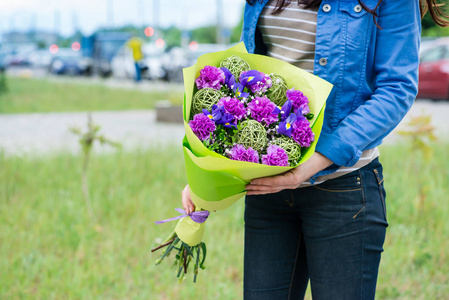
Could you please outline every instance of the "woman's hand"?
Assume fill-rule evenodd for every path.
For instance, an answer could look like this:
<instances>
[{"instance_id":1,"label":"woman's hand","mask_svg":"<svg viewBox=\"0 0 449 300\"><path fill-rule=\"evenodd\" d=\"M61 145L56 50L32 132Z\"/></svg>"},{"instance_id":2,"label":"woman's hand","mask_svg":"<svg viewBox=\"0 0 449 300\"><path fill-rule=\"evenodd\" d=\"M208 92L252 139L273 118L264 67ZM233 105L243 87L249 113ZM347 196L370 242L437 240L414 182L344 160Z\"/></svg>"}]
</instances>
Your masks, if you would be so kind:
<instances>
[{"instance_id":1,"label":"woman's hand","mask_svg":"<svg viewBox=\"0 0 449 300\"><path fill-rule=\"evenodd\" d=\"M275 193L285 189L295 189L302 183L320 171L332 165L332 161L316 151L306 162L295 168L283 174L271 177L258 178L251 181L246 187L247 195L255 195Z\"/></svg>"},{"instance_id":2,"label":"woman's hand","mask_svg":"<svg viewBox=\"0 0 449 300\"><path fill-rule=\"evenodd\" d=\"M195 211L195 206L191 198L190 191L188 183L182 192L182 201L183 209L187 212L185 213L189 214Z\"/></svg>"}]
</instances>

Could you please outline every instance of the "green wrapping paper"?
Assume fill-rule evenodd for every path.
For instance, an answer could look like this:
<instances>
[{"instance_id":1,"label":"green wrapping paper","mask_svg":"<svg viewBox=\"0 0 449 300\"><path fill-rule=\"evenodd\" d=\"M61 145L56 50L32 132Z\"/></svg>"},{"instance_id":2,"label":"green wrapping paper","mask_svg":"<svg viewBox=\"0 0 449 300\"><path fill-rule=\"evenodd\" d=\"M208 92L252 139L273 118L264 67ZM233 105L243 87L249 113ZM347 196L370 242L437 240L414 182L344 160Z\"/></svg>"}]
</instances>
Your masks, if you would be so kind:
<instances>
[{"instance_id":1,"label":"green wrapping paper","mask_svg":"<svg viewBox=\"0 0 449 300\"><path fill-rule=\"evenodd\" d=\"M183 146L187 177L192 198L197 210L216 210L225 209L246 195L245 187L252 179L282 174L294 167L281 167L231 160L206 148L203 144L194 134L188 124L191 117L192 100L195 90L195 80L199 75L202 68L207 65L219 66L220 62L232 55L236 55L248 62L252 69L256 69L266 74L276 73L281 75L286 81L289 88L294 88L301 91L308 97L310 111L314 116L310 123L316 138L308 149L303 149L302 157L298 165L308 160L314 152L316 144L320 135L324 117L325 102L332 88L332 84L290 64L267 56L248 54L242 42L241 43L225 51L206 54L199 58L196 65L183 69L184 76L185 94L183 109L183 115L186 134L183 142ZM204 231L204 223L192 229L193 222L187 216L179 222L175 230L176 234L186 243L190 246L194 246L201 242ZM187 218L191 221L183 221Z\"/></svg>"}]
</instances>

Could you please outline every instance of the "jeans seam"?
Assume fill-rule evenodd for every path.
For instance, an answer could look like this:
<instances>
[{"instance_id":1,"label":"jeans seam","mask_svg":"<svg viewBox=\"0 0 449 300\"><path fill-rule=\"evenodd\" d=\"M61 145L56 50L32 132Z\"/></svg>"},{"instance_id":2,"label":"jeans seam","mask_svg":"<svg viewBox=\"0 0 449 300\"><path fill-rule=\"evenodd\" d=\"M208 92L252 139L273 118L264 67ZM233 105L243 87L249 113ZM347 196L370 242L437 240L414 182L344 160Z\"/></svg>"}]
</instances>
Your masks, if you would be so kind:
<instances>
[{"instance_id":1,"label":"jeans seam","mask_svg":"<svg viewBox=\"0 0 449 300\"><path fill-rule=\"evenodd\" d=\"M363 206L353 217L354 220L365 208L366 207L365 196L363 188L363 180L362 175L360 170L358 171L359 173L359 177L361 181L361 187L360 189L362 192Z\"/></svg>"},{"instance_id":2,"label":"jeans seam","mask_svg":"<svg viewBox=\"0 0 449 300\"><path fill-rule=\"evenodd\" d=\"M300 246L301 242L301 238L303 233L302 228L301 230L298 239L296 254L295 259L294 265L291 278L289 289L288 296L287 300L290 300L292 287L294 279L294 276L296 271L297 261L298 259Z\"/></svg>"},{"instance_id":3,"label":"jeans seam","mask_svg":"<svg viewBox=\"0 0 449 300\"><path fill-rule=\"evenodd\" d=\"M386 205L385 199L383 194L382 183L384 180L384 178L381 179L377 169L375 169L373 170L376 176L376 178L378 182L378 187L381 200L383 208L384 216L385 220L388 222L387 218Z\"/></svg>"},{"instance_id":4,"label":"jeans seam","mask_svg":"<svg viewBox=\"0 0 449 300\"><path fill-rule=\"evenodd\" d=\"M360 275L360 295L363 300L363 275L364 257L364 251L363 251L365 235L365 230L364 226L366 221L364 220L367 218L362 218L362 241L360 246L361 248L361 256ZM364 204L363 210L365 207L365 191L363 188L363 177L360 171L359 170L361 181L363 202Z\"/></svg>"},{"instance_id":5,"label":"jeans seam","mask_svg":"<svg viewBox=\"0 0 449 300\"><path fill-rule=\"evenodd\" d=\"M335 193L346 192L357 191L361 190L361 188L355 189L339 190L330 190L322 188L315 186L312 187L325 191Z\"/></svg>"},{"instance_id":6,"label":"jeans seam","mask_svg":"<svg viewBox=\"0 0 449 300\"><path fill-rule=\"evenodd\" d=\"M294 203L294 199L293 190L290 190L291 200L285 199L287 200L285 200L287 204L291 207L293 207Z\"/></svg>"}]
</instances>

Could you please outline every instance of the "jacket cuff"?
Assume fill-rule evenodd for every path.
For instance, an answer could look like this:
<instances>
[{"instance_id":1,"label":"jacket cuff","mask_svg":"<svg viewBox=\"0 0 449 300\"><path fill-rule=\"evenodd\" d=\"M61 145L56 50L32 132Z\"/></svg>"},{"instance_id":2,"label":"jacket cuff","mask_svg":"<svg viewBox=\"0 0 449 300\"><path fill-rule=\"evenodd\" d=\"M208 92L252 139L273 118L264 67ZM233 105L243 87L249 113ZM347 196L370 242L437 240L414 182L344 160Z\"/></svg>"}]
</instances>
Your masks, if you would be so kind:
<instances>
[{"instance_id":1,"label":"jacket cuff","mask_svg":"<svg viewBox=\"0 0 449 300\"><path fill-rule=\"evenodd\" d=\"M353 145L342 139L334 135L325 133L321 133L315 151L320 153L329 159L337 165L342 166L349 167L355 165L361 156L362 151Z\"/></svg>"}]
</instances>

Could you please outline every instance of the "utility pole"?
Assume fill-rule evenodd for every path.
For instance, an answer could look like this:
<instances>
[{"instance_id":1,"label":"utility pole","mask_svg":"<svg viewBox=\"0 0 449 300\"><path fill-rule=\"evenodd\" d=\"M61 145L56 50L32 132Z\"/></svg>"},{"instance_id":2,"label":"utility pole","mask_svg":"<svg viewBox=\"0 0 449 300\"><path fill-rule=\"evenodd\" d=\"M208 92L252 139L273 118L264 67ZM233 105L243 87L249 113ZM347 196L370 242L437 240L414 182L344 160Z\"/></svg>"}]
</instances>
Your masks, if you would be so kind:
<instances>
[{"instance_id":1,"label":"utility pole","mask_svg":"<svg viewBox=\"0 0 449 300\"><path fill-rule=\"evenodd\" d=\"M145 8L144 0L138 0L137 5L137 15L140 15L141 20L142 24L141 22L142 27L146 27L147 23L146 17Z\"/></svg>"},{"instance_id":2,"label":"utility pole","mask_svg":"<svg viewBox=\"0 0 449 300\"><path fill-rule=\"evenodd\" d=\"M155 31L154 38L156 39L160 37L159 28L160 24L159 23L159 14L160 5L159 0L153 0L153 17L154 23L153 27Z\"/></svg>"},{"instance_id":3,"label":"utility pole","mask_svg":"<svg viewBox=\"0 0 449 300\"><path fill-rule=\"evenodd\" d=\"M55 1L54 14L54 32L56 36L57 39L59 39L59 36L61 24L61 16L60 7L60 3L59 1Z\"/></svg>"},{"instance_id":4,"label":"utility pole","mask_svg":"<svg viewBox=\"0 0 449 300\"><path fill-rule=\"evenodd\" d=\"M217 16L216 35L216 43L221 44L223 44L224 43L222 33L223 35L223 22L222 17L223 13L222 0L216 0L216 10Z\"/></svg>"},{"instance_id":5,"label":"utility pole","mask_svg":"<svg viewBox=\"0 0 449 300\"><path fill-rule=\"evenodd\" d=\"M114 13L113 4L113 0L107 0L107 23L108 23L106 27L113 28L114 26Z\"/></svg>"}]
</instances>

